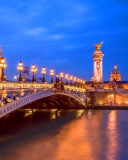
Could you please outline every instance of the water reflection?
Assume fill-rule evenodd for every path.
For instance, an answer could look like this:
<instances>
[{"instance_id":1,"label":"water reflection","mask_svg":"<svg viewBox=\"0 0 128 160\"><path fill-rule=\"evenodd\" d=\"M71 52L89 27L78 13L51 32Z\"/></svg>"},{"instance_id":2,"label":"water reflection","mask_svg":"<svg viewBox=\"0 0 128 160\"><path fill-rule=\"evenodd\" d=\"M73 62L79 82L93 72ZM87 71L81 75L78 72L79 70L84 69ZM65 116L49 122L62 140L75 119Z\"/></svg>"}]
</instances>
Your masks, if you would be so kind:
<instances>
[{"instance_id":1,"label":"water reflection","mask_svg":"<svg viewBox=\"0 0 128 160\"><path fill-rule=\"evenodd\" d=\"M84 110L76 110L76 118L82 117L81 116L84 112Z\"/></svg>"},{"instance_id":2,"label":"water reflection","mask_svg":"<svg viewBox=\"0 0 128 160\"><path fill-rule=\"evenodd\" d=\"M28 110L24 111L20 110L12 115L4 118L0 120L0 156L0 160L29 160L27 159L36 160L86 160L125 160L125 157L127 157L127 153L120 147L124 144L123 137L125 137L125 140L128 140L127 135L128 131L127 127L128 119L128 111L118 111L98 110L58 110L38 110L32 111ZM121 123L121 128L117 125ZM26 113L30 113L26 117ZM119 158L123 155L123 159ZM123 126L122 123L122 119L123 121Z\"/></svg>"},{"instance_id":3,"label":"water reflection","mask_svg":"<svg viewBox=\"0 0 128 160\"><path fill-rule=\"evenodd\" d=\"M87 114L87 118L90 119L91 119L92 115L92 111L90 110L88 110Z\"/></svg>"},{"instance_id":4,"label":"water reflection","mask_svg":"<svg viewBox=\"0 0 128 160\"><path fill-rule=\"evenodd\" d=\"M108 139L108 143L107 152L107 156L108 160L112 160L117 159L117 158L119 147L118 140L119 142L118 138L119 134L118 136L119 132L117 130L117 112L118 111L114 110L110 112L108 116L108 133L107 131Z\"/></svg>"}]
</instances>

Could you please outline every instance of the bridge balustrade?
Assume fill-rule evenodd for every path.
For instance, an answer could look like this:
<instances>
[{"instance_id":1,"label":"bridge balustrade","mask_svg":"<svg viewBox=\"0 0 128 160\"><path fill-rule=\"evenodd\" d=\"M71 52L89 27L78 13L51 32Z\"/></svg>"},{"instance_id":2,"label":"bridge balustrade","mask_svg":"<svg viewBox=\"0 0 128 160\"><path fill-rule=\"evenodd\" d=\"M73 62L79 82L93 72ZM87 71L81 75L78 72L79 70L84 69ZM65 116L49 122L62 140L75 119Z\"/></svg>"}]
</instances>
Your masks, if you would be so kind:
<instances>
[{"instance_id":1,"label":"bridge balustrade","mask_svg":"<svg viewBox=\"0 0 128 160\"><path fill-rule=\"evenodd\" d=\"M53 88L54 84L49 84L45 83L47 84L37 83L26 83L12 82L2 82L4 83L0 83L0 89L14 89L25 88L23 89L28 88L38 88L36 89L45 88ZM79 88L74 86L67 85L63 85L66 87L64 88L70 91L72 90L76 91L75 90L80 92L84 92L87 91L83 88Z\"/></svg>"},{"instance_id":2,"label":"bridge balustrade","mask_svg":"<svg viewBox=\"0 0 128 160\"><path fill-rule=\"evenodd\" d=\"M11 82L8 82L4 83L0 83L0 89L7 88L34 88L32 87L37 88L42 88L46 87L51 88L53 87L53 84L48 84L34 83L20 83L16 82L18 83Z\"/></svg>"}]
</instances>

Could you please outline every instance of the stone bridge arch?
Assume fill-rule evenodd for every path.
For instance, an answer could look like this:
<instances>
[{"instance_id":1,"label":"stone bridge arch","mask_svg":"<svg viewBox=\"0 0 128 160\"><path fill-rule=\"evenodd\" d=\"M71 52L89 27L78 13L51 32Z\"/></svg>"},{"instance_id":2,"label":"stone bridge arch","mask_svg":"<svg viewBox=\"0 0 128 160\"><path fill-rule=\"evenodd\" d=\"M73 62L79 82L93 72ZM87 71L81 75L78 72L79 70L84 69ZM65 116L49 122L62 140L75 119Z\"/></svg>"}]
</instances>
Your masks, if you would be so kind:
<instances>
[{"instance_id":1,"label":"stone bridge arch","mask_svg":"<svg viewBox=\"0 0 128 160\"><path fill-rule=\"evenodd\" d=\"M53 107L53 108L57 107L56 108L61 109L80 109L80 108L84 109L86 108L85 99L84 93L81 93L78 95L74 93L67 92L63 93L56 93L51 91L49 92L42 92L34 93L30 95L26 95L26 96L19 99L6 104L5 105L0 107L0 118L22 107L29 107L31 106L27 104L34 103L36 103L37 107L43 109L43 108L48 109ZM47 106L51 103L54 103L54 105L49 107ZM39 107L38 102L42 102L39 104L43 103ZM46 104L44 107L44 103ZM61 104L63 106L61 107ZM58 107L57 106L60 106L60 107ZM64 106L65 104L65 108ZM58 102L58 105L57 104Z\"/></svg>"}]
</instances>

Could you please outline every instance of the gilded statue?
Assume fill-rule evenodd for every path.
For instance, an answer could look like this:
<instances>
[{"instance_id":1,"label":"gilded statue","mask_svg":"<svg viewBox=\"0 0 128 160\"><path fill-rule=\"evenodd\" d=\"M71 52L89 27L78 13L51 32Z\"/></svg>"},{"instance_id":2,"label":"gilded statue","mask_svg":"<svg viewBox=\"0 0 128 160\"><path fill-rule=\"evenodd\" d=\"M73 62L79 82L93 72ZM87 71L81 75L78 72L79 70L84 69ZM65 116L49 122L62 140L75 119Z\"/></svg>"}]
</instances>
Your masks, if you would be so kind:
<instances>
[{"instance_id":1,"label":"gilded statue","mask_svg":"<svg viewBox=\"0 0 128 160\"><path fill-rule=\"evenodd\" d=\"M103 42L102 40L102 42L94 45L96 50L96 51L100 51L100 47L102 46Z\"/></svg>"}]
</instances>

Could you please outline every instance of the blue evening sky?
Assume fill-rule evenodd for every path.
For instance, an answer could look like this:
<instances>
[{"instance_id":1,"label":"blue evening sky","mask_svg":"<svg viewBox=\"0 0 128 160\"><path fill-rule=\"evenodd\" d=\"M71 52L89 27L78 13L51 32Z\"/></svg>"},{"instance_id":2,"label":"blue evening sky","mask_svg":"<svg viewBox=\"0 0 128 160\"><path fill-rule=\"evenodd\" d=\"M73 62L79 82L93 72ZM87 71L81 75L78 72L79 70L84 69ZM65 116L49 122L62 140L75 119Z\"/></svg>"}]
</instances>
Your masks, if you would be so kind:
<instances>
[{"instance_id":1,"label":"blue evening sky","mask_svg":"<svg viewBox=\"0 0 128 160\"><path fill-rule=\"evenodd\" d=\"M105 54L103 64L103 74L104 80L109 80L111 70L116 62L121 73L123 80L128 80L128 43L128 0L0 0L0 44L3 45L3 55L7 61L7 68L5 72L8 79L13 79L14 75L18 75L17 65L20 60L27 66L31 66L34 62L38 68L37 77L41 77L41 69L44 65L47 69L48 73L50 68L54 68L56 73L62 72L87 80L91 79L93 72L93 66L92 55L94 51L94 44L104 41L101 51Z\"/></svg>"}]
</instances>

